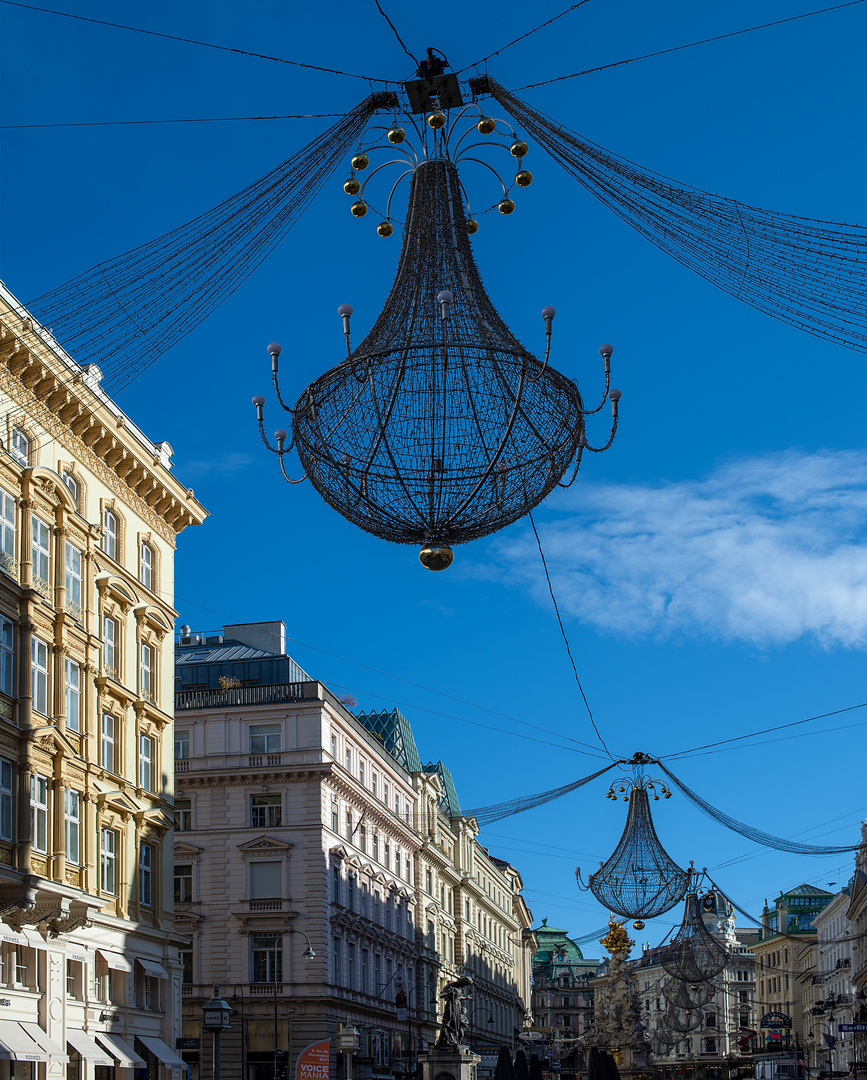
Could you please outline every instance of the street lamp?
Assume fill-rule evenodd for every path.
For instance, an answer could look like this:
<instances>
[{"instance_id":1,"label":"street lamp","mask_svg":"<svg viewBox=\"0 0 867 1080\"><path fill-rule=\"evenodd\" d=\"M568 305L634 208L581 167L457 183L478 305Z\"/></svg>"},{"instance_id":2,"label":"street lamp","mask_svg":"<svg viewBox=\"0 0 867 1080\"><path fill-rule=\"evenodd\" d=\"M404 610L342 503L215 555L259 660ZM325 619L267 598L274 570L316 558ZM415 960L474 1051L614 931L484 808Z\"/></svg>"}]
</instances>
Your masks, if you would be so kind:
<instances>
[{"instance_id":1,"label":"street lamp","mask_svg":"<svg viewBox=\"0 0 867 1080\"><path fill-rule=\"evenodd\" d=\"M244 1010L244 999L243 986L240 984L233 984L232 1002L233 1006L240 1000L241 1032L241 1076L246 1080L247 1070L246 1066L247 1044L246 1026Z\"/></svg>"},{"instance_id":2,"label":"street lamp","mask_svg":"<svg viewBox=\"0 0 867 1080\"><path fill-rule=\"evenodd\" d=\"M228 1003L219 996L219 986L214 984L213 998L202 1005L203 1019L203 1026L213 1033L213 1080L220 1080L220 1036L223 1031L230 1029L229 1018L232 1010Z\"/></svg>"},{"instance_id":3,"label":"street lamp","mask_svg":"<svg viewBox=\"0 0 867 1080\"><path fill-rule=\"evenodd\" d=\"M316 954L312 947L309 937L302 931L293 928L286 931L280 931L275 935L273 964L274 1010L274 1080L278 1080L278 1067L283 1053L279 1045L278 1002L278 981L277 977L278 947L282 945L283 937L287 934L299 933L306 939L307 947L302 955L308 961L315 958ZM286 1054L288 1059L291 1055L291 1034L287 1038L288 1044ZM281 965L281 983L282 981L282 963ZM289 1062L287 1059L287 1074Z\"/></svg>"}]
</instances>

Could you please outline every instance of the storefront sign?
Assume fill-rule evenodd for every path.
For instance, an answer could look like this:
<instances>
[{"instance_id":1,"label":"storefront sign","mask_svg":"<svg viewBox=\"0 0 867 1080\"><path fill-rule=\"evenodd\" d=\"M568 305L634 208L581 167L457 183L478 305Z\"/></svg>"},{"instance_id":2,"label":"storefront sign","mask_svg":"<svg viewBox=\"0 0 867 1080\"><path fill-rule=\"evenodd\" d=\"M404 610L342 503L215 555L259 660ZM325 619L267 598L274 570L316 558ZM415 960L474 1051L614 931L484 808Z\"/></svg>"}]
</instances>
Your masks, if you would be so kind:
<instances>
[{"instance_id":1,"label":"storefront sign","mask_svg":"<svg viewBox=\"0 0 867 1080\"><path fill-rule=\"evenodd\" d=\"M760 1028L792 1028L792 1023L791 1018L786 1014L779 1012L769 1012L762 1016L760 1023Z\"/></svg>"},{"instance_id":2,"label":"storefront sign","mask_svg":"<svg viewBox=\"0 0 867 1080\"><path fill-rule=\"evenodd\" d=\"M307 1045L297 1058L295 1076L297 1080L330 1080L331 1040L324 1040Z\"/></svg>"},{"instance_id":3,"label":"storefront sign","mask_svg":"<svg viewBox=\"0 0 867 1080\"><path fill-rule=\"evenodd\" d=\"M201 1041L200 1038L188 1037L178 1037L176 1040L176 1049L183 1050L199 1050Z\"/></svg>"}]
</instances>

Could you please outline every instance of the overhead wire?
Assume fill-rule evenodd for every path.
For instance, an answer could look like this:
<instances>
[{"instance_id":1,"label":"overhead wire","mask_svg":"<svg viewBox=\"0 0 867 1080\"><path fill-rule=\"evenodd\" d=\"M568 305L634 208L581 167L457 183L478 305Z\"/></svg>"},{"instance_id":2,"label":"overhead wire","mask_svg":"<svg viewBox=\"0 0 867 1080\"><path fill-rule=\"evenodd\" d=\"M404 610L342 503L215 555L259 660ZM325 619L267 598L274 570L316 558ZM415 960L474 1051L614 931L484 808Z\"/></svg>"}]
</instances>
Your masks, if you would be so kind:
<instances>
[{"instance_id":1,"label":"overhead wire","mask_svg":"<svg viewBox=\"0 0 867 1080\"><path fill-rule=\"evenodd\" d=\"M18 0L0 0L2 4L77 20L181 42L265 60L358 79L370 82L387 84L396 81L380 79L321 66L217 44L127 25L23 3Z\"/></svg>"},{"instance_id":2,"label":"overhead wire","mask_svg":"<svg viewBox=\"0 0 867 1080\"><path fill-rule=\"evenodd\" d=\"M0 125L0 130L7 130L109 126L194 123L264 120L288 120L314 118L334 118L346 115L343 113L319 113L315 114L304 114L264 116L234 117L181 118L163 119L129 120L27 124L14 124Z\"/></svg>"},{"instance_id":3,"label":"overhead wire","mask_svg":"<svg viewBox=\"0 0 867 1080\"><path fill-rule=\"evenodd\" d=\"M829 7L730 32L614 62L577 72L518 87L513 92L549 85L553 83L607 70L641 60L664 55L705 44L741 35L755 31L850 7L865 2L865 0L847 0L847 2Z\"/></svg>"},{"instance_id":4,"label":"overhead wire","mask_svg":"<svg viewBox=\"0 0 867 1080\"><path fill-rule=\"evenodd\" d=\"M410 52L392 21L382 8L378 0L373 0L381 16L385 19L403 50L413 63L414 67L418 64L417 58Z\"/></svg>"},{"instance_id":5,"label":"overhead wire","mask_svg":"<svg viewBox=\"0 0 867 1080\"><path fill-rule=\"evenodd\" d=\"M454 74L459 75L468 70L479 66L513 46L529 37L585 4L589 0L577 0L579 1L556 15L509 42L505 45L484 57L467 65Z\"/></svg>"},{"instance_id":6,"label":"overhead wire","mask_svg":"<svg viewBox=\"0 0 867 1080\"><path fill-rule=\"evenodd\" d=\"M597 726L579 677L569 641L562 620L548 569L545 555L535 523L532 512L528 512L528 516L537 544L546 580L560 630L579 690L594 730L604 750L611 760L615 760L608 748Z\"/></svg>"},{"instance_id":7,"label":"overhead wire","mask_svg":"<svg viewBox=\"0 0 867 1080\"><path fill-rule=\"evenodd\" d=\"M668 760L674 760L699 751L721 746L731 743L737 742L760 735L812 722L816 720L867 707L867 702L865 702L816 715L796 721L770 727L746 734L717 741L707 744L701 744L691 749L660 755Z\"/></svg>"}]
</instances>

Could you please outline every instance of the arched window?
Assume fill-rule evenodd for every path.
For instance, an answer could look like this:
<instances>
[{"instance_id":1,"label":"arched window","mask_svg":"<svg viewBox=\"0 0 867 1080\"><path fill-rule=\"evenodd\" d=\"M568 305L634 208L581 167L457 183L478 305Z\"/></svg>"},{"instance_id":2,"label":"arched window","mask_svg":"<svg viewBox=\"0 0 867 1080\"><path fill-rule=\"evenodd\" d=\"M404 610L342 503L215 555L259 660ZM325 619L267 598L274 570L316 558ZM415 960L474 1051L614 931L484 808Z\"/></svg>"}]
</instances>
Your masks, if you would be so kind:
<instances>
[{"instance_id":1,"label":"arched window","mask_svg":"<svg viewBox=\"0 0 867 1080\"><path fill-rule=\"evenodd\" d=\"M154 585L154 551L150 544L143 541L140 546L139 573L139 579L144 586L148 589L153 591Z\"/></svg>"},{"instance_id":2,"label":"arched window","mask_svg":"<svg viewBox=\"0 0 867 1080\"><path fill-rule=\"evenodd\" d=\"M114 560L118 562L119 538L119 521L117 516L112 510L104 509L103 514L102 546L104 553Z\"/></svg>"},{"instance_id":3,"label":"arched window","mask_svg":"<svg viewBox=\"0 0 867 1080\"><path fill-rule=\"evenodd\" d=\"M31 445L31 441L29 437L21 428L12 427L10 451L13 458L19 462L22 466L27 467L30 463Z\"/></svg>"}]
</instances>

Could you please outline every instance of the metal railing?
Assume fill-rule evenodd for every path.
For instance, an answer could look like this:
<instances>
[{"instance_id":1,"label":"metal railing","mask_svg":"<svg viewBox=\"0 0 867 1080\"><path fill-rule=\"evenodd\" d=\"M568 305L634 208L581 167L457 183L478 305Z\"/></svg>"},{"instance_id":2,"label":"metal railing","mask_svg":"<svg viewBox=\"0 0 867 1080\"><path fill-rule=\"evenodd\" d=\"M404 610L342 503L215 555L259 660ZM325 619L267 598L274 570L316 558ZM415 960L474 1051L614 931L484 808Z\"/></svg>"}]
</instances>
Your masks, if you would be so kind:
<instances>
[{"instance_id":1,"label":"metal railing","mask_svg":"<svg viewBox=\"0 0 867 1080\"><path fill-rule=\"evenodd\" d=\"M175 695L175 710L257 705L317 699L316 684L312 682L290 683L235 687L224 689L212 689L179 691Z\"/></svg>"}]
</instances>

